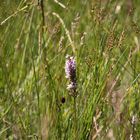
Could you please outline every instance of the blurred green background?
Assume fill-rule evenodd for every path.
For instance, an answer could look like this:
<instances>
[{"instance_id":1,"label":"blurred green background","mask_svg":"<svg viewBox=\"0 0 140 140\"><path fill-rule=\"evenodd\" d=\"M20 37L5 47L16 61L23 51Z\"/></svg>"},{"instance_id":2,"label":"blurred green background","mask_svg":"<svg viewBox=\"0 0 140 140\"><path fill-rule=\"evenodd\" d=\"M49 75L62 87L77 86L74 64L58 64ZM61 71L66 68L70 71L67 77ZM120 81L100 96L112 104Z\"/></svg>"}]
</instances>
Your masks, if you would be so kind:
<instances>
[{"instance_id":1,"label":"blurred green background","mask_svg":"<svg viewBox=\"0 0 140 140\"><path fill-rule=\"evenodd\" d=\"M139 42L140 28L140 0L78 0L26 0L0 0L0 140L38 139L47 140L92 140L97 139L102 140L109 139L111 140L140 139L140 105L139 101L140 95L140 46ZM66 89L68 81L65 77L65 58L67 54L76 57L77 73L78 95L76 98L76 107L73 98ZM65 103L63 103L62 99L65 99Z\"/></svg>"}]
</instances>

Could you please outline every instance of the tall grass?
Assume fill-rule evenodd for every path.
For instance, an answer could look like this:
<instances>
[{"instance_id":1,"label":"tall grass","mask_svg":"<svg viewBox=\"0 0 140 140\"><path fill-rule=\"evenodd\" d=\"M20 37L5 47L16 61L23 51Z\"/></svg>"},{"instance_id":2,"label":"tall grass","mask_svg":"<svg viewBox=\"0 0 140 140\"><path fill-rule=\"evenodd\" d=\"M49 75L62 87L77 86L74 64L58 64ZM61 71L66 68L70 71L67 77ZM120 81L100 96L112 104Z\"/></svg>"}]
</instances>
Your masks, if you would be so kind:
<instances>
[{"instance_id":1,"label":"tall grass","mask_svg":"<svg viewBox=\"0 0 140 140\"><path fill-rule=\"evenodd\" d=\"M76 0L78 1L67 0L59 1L55 0L49 1L41 0L39 1L35 0L25 1L27 0L15 1L6 0L1 2L0 9L0 139L3 140L7 139L12 140L28 139L57 140L85 140L89 139L92 140L97 139L102 140L107 139L114 140L133 139L140 140L140 106L139 102L140 96L140 46L139 41L140 29L139 25L140 1L122 0L115 1L111 0ZM66 88L67 84L67 80L65 77L65 58L67 54L76 57L77 85L78 83L77 92L75 103Z\"/></svg>"}]
</instances>

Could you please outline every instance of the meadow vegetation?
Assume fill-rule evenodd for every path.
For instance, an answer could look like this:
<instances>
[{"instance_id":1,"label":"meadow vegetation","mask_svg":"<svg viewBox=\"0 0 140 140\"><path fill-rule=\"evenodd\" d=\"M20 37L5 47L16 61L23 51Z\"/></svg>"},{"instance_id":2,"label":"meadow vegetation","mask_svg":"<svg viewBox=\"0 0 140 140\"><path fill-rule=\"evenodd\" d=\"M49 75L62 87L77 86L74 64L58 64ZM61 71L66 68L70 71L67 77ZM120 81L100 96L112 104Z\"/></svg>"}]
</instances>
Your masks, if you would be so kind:
<instances>
[{"instance_id":1,"label":"meadow vegetation","mask_svg":"<svg viewBox=\"0 0 140 140\"><path fill-rule=\"evenodd\" d=\"M140 45L140 0L59 0L0 0L0 140L79 140L139 140L140 138ZM76 59L76 81L77 83L76 96L72 96L67 89L68 79L66 78L65 69L66 55L68 54Z\"/></svg>"}]
</instances>

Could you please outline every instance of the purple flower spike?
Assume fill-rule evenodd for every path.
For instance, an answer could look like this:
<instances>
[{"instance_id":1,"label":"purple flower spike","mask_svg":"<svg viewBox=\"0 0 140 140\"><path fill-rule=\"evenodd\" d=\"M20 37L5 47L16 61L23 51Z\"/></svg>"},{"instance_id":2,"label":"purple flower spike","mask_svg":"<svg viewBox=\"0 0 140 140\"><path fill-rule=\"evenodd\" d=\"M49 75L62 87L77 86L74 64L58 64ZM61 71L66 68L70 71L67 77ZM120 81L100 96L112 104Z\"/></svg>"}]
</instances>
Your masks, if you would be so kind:
<instances>
[{"instance_id":1,"label":"purple flower spike","mask_svg":"<svg viewBox=\"0 0 140 140\"><path fill-rule=\"evenodd\" d=\"M67 88L70 92L72 90L76 90L76 85L77 87L76 83L71 82L68 86L67 84Z\"/></svg>"},{"instance_id":2,"label":"purple flower spike","mask_svg":"<svg viewBox=\"0 0 140 140\"><path fill-rule=\"evenodd\" d=\"M66 61L65 68L66 78L70 80L70 83L67 87L68 90L74 92L76 91L77 84L76 81L76 62L74 57L72 56L67 55L66 57Z\"/></svg>"},{"instance_id":3,"label":"purple flower spike","mask_svg":"<svg viewBox=\"0 0 140 140\"><path fill-rule=\"evenodd\" d=\"M76 63L74 57L71 57L67 55L66 58L67 59L66 62L65 66L66 78L71 80L72 82L75 78L76 80Z\"/></svg>"}]
</instances>

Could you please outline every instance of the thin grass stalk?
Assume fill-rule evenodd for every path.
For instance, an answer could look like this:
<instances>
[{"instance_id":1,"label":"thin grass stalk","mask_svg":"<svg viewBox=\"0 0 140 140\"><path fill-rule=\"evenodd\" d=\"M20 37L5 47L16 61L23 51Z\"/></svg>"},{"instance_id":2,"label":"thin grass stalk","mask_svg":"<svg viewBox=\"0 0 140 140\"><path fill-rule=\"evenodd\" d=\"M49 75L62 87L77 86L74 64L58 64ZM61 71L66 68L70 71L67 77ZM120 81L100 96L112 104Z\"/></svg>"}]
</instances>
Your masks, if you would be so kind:
<instances>
[{"instance_id":1,"label":"thin grass stalk","mask_svg":"<svg viewBox=\"0 0 140 140\"><path fill-rule=\"evenodd\" d=\"M42 17L42 27L46 26L45 25L45 15L44 12L45 14L44 9L44 1L42 0L40 2Z\"/></svg>"},{"instance_id":2,"label":"thin grass stalk","mask_svg":"<svg viewBox=\"0 0 140 140\"><path fill-rule=\"evenodd\" d=\"M38 122L39 132L40 138L41 136L41 131L40 133L41 127L41 123L40 110L40 98L38 86L37 81L38 83L37 78L36 71L34 62L33 57L33 49L32 52L32 58L33 70L35 81L35 85L37 97L37 104L38 108L37 106L38 110L38 115L37 113L38 117Z\"/></svg>"}]
</instances>

